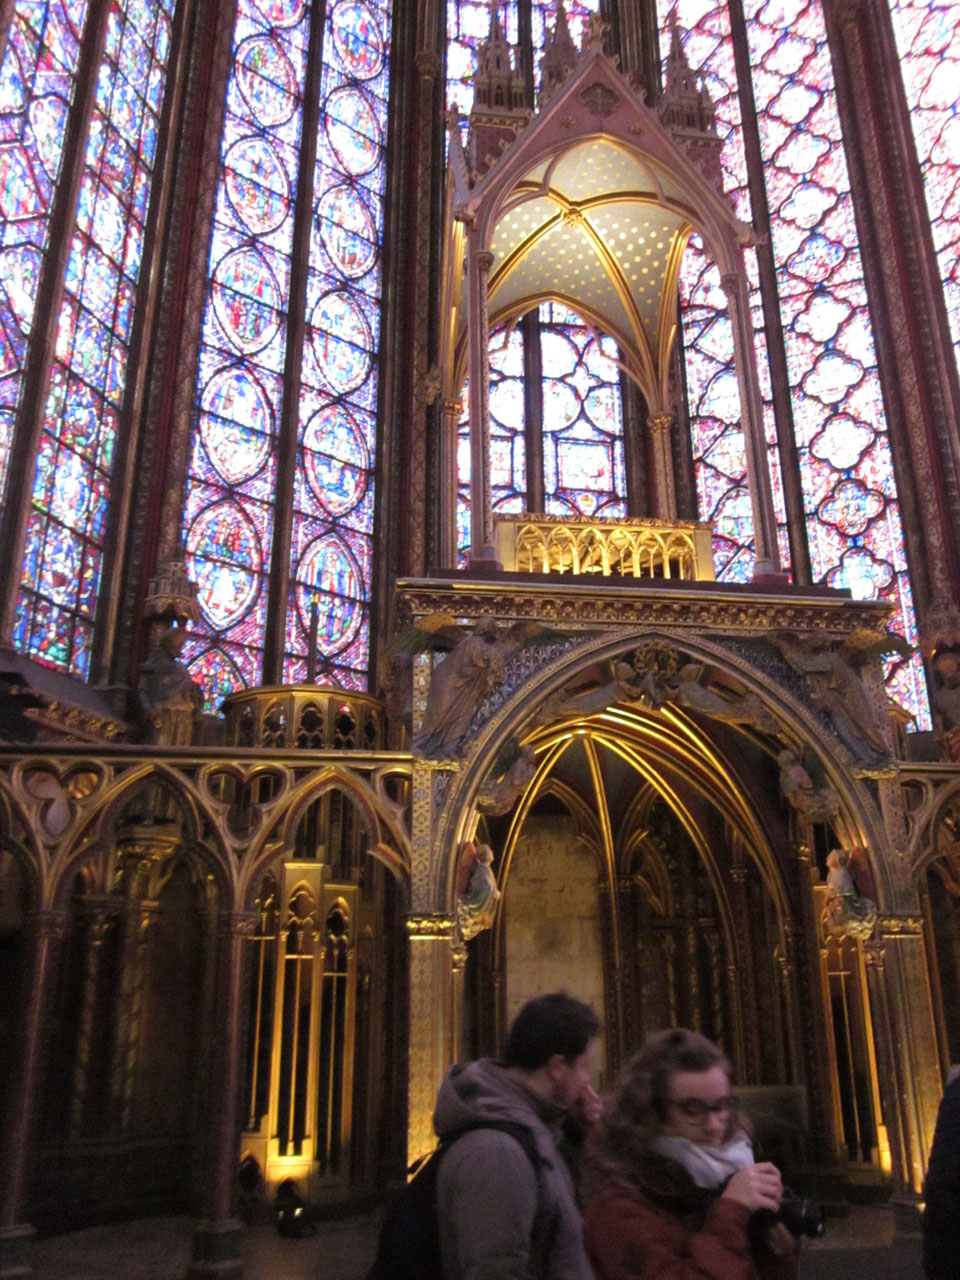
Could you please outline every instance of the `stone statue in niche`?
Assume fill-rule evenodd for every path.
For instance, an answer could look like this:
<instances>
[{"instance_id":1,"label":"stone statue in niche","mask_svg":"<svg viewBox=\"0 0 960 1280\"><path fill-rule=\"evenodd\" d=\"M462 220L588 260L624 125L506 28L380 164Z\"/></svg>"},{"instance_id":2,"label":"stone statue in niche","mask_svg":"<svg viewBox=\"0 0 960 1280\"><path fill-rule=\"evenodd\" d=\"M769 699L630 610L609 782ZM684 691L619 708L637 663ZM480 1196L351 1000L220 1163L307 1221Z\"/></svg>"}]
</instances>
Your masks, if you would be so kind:
<instances>
[{"instance_id":1,"label":"stone statue in niche","mask_svg":"<svg viewBox=\"0 0 960 1280\"><path fill-rule=\"evenodd\" d=\"M172 626L163 630L156 639L139 673L137 693L150 741L164 745L191 745L194 740L204 699L200 686L194 682L187 667L179 658L187 635L182 628Z\"/></svg>"},{"instance_id":2,"label":"stone statue in niche","mask_svg":"<svg viewBox=\"0 0 960 1280\"><path fill-rule=\"evenodd\" d=\"M833 849L827 856L828 871L822 922L825 932L833 936L866 939L873 933L877 917L872 878L862 848L849 850Z\"/></svg>"},{"instance_id":3,"label":"stone statue in niche","mask_svg":"<svg viewBox=\"0 0 960 1280\"><path fill-rule=\"evenodd\" d=\"M466 890L458 897L456 909L458 927L462 938L465 942L470 940L493 925L501 895L492 866L494 854L489 845L467 842L464 846L464 855L474 858L475 862Z\"/></svg>"},{"instance_id":4,"label":"stone statue in niche","mask_svg":"<svg viewBox=\"0 0 960 1280\"><path fill-rule=\"evenodd\" d=\"M480 813L490 816L498 816L508 813L534 777L537 768L536 753L531 743L520 747L516 757L499 779L488 778L481 787L477 800L477 807Z\"/></svg>"},{"instance_id":5,"label":"stone statue in niche","mask_svg":"<svg viewBox=\"0 0 960 1280\"><path fill-rule=\"evenodd\" d=\"M815 823L831 822L836 816L840 805L839 796L831 787L816 787L810 775L793 750L785 748L779 752L777 759L780 770L780 789L785 800L807 821Z\"/></svg>"}]
</instances>

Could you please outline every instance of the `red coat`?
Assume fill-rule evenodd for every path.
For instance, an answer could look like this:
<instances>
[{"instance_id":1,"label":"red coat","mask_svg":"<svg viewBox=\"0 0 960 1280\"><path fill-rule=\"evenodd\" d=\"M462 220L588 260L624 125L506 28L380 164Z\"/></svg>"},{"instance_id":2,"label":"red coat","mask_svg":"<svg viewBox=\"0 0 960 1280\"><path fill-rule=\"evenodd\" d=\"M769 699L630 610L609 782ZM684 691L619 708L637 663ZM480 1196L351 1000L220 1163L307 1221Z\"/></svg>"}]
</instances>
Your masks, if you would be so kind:
<instances>
[{"instance_id":1,"label":"red coat","mask_svg":"<svg viewBox=\"0 0 960 1280\"><path fill-rule=\"evenodd\" d=\"M584 1240L597 1280L795 1280L800 1252L781 1258L768 1254L753 1254L747 1228L750 1213L744 1206L729 1198L715 1199L703 1213L677 1214L669 1212L638 1192L612 1184L598 1191L584 1214Z\"/></svg>"}]
</instances>

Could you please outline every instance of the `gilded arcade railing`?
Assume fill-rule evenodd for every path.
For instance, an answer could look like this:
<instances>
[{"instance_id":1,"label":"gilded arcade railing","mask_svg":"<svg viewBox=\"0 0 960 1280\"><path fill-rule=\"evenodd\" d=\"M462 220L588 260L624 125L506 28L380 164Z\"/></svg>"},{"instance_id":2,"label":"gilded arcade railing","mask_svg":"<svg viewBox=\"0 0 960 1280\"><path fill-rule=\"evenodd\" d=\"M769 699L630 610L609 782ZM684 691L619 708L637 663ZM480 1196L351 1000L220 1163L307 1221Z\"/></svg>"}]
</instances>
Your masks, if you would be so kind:
<instances>
[{"instance_id":1,"label":"gilded arcade railing","mask_svg":"<svg viewBox=\"0 0 960 1280\"><path fill-rule=\"evenodd\" d=\"M523 573L588 575L644 579L714 580L711 525L702 522L643 519L593 520L528 514L495 516L495 538L498 557L504 569Z\"/></svg>"}]
</instances>

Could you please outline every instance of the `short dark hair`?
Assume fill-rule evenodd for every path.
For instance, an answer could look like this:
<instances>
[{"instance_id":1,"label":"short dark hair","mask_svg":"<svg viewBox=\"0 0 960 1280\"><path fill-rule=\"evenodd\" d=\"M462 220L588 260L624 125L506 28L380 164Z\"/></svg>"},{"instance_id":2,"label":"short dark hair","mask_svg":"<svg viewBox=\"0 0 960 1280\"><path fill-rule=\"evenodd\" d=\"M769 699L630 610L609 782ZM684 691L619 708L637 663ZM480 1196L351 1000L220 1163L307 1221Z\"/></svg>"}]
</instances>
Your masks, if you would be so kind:
<instances>
[{"instance_id":1,"label":"short dark hair","mask_svg":"<svg viewBox=\"0 0 960 1280\"><path fill-rule=\"evenodd\" d=\"M509 1031L504 1058L505 1065L529 1071L537 1070L557 1054L572 1062L586 1051L589 1043L599 1032L599 1020L592 1007L562 992L554 992L531 999L519 1011Z\"/></svg>"}]
</instances>

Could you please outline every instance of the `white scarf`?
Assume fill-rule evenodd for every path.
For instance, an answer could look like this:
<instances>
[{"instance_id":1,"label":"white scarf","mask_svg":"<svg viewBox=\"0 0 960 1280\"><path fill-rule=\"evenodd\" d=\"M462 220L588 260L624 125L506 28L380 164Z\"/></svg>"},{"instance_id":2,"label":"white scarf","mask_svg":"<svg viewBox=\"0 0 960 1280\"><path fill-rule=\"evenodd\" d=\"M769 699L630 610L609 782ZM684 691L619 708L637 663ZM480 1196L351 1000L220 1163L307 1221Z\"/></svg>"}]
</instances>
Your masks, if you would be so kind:
<instances>
[{"instance_id":1,"label":"white scarf","mask_svg":"<svg viewBox=\"0 0 960 1280\"><path fill-rule=\"evenodd\" d=\"M699 1188L717 1189L740 1169L755 1163L752 1145L746 1133L740 1131L728 1142L720 1146L706 1147L679 1136L661 1135L652 1144L655 1151L681 1165Z\"/></svg>"}]
</instances>

